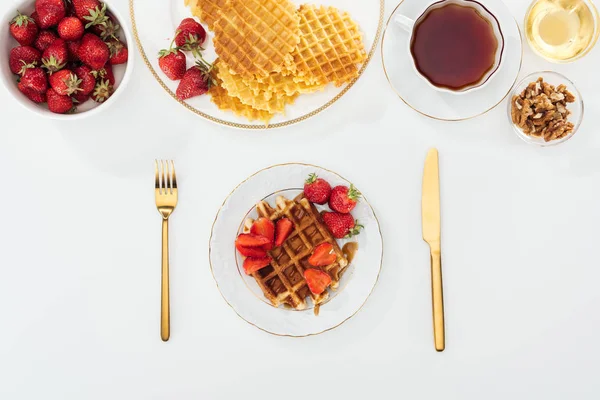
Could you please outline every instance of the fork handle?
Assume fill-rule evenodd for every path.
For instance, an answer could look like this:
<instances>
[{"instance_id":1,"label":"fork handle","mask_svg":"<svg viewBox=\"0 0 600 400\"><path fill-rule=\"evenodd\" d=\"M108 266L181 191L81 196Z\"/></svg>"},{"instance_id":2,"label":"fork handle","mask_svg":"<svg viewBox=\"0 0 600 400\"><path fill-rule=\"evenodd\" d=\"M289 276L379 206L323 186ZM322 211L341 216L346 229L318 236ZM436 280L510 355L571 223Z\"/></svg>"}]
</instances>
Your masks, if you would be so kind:
<instances>
[{"instance_id":1,"label":"fork handle","mask_svg":"<svg viewBox=\"0 0 600 400\"><path fill-rule=\"evenodd\" d=\"M163 218L162 225L162 251L161 296L161 339L166 342L170 337L170 301L169 278L169 252L168 229L168 219Z\"/></svg>"}]
</instances>

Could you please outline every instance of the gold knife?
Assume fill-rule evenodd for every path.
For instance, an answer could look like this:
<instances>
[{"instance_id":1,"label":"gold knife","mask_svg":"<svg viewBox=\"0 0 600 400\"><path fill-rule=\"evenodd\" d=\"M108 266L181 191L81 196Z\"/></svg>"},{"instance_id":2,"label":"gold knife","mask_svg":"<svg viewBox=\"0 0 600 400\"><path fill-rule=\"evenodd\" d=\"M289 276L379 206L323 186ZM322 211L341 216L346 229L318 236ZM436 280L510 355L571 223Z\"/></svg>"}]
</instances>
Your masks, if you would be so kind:
<instances>
[{"instance_id":1,"label":"gold knife","mask_svg":"<svg viewBox=\"0 0 600 400\"><path fill-rule=\"evenodd\" d=\"M422 221L423 239L430 245L431 263L432 302L434 337L435 349L439 352L443 351L445 347L444 309L443 298L442 274L441 261L441 228L440 205L439 164L438 150L434 148L429 150L426 160L424 169L422 193Z\"/></svg>"}]
</instances>

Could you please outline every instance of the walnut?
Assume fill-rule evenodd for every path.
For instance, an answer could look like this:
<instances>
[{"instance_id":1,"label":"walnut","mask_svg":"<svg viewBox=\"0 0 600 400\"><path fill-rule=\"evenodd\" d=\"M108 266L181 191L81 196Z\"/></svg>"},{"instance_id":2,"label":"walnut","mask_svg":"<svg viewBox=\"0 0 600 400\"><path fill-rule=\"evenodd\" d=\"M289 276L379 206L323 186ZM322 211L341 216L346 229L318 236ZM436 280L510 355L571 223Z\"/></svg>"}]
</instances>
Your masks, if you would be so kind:
<instances>
[{"instance_id":1,"label":"walnut","mask_svg":"<svg viewBox=\"0 0 600 400\"><path fill-rule=\"evenodd\" d=\"M527 135L538 138L543 138L546 142L563 138L573 132L574 128L573 123L566 121L571 113L567 108L567 103L571 103L575 101L575 96L562 84L556 87L546 82L541 77L536 81L530 83L519 95L515 95L511 101L511 117L514 124L516 125Z\"/></svg>"}]
</instances>

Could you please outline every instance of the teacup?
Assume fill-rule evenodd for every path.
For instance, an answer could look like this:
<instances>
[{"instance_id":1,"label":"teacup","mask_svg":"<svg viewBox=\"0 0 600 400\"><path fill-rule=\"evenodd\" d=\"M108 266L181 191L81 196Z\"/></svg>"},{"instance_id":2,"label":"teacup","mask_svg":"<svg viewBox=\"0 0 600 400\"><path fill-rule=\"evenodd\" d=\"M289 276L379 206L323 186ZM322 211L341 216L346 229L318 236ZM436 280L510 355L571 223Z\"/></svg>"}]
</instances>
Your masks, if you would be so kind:
<instances>
[{"instance_id":1,"label":"teacup","mask_svg":"<svg viewBox=\"0 0 600 400\"><path fill-rule=\"evenodd\" d=\"M410 34L410 41L406 50L413 61L413 66L417 74L435 90L455 94L463 94L485 87L502 64L504 48L504 37L498 19L485 7L475 0L443 0L428 4L416 21L397 13L394 21Z\"/></svg>"}]
</instances>

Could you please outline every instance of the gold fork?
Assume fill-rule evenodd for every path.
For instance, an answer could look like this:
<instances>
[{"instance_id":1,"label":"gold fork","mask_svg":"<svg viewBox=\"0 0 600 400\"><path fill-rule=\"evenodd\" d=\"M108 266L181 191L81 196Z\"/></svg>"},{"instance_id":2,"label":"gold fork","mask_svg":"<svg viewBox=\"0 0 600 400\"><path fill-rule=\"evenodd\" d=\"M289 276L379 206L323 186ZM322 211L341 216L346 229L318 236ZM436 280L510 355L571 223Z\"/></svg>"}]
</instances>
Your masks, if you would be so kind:
<instances>
[{"instance_id":1,"label":"gold fork","mask_svg":"<svg viewBox=\"0 0 600 400\"><path fill-rule=\"evenodd\" d=\"M169 284L169 256L168 233L168 221L176 206L178 201L178 193L174 161L155 161L155 199L157 208L163 219L162 224L162 256L161 299L161 339L165 342L169 340L170 334L170 307Z\"/></svg>"}]
</instances>

